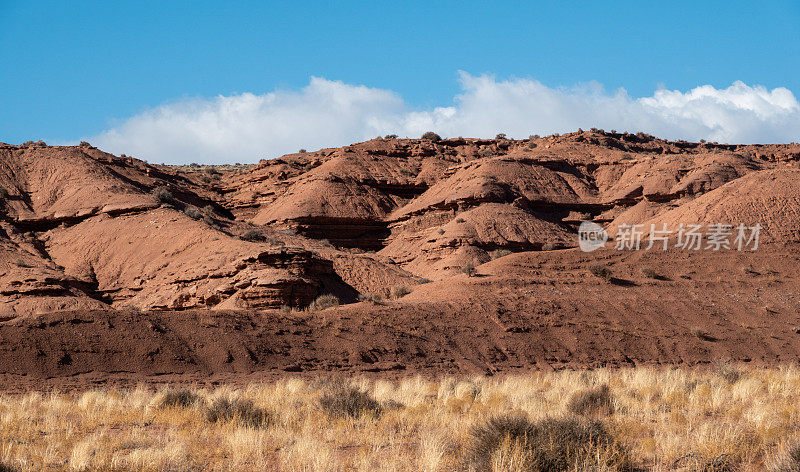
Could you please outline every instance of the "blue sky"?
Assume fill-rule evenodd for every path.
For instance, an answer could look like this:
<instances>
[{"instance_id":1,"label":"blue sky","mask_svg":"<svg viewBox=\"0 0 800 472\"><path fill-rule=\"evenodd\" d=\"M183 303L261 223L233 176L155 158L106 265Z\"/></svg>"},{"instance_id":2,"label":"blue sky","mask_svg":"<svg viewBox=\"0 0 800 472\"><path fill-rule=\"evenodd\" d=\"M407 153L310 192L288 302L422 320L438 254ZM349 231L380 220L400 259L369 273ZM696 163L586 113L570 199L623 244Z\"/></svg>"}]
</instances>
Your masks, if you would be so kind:
<instances>
[{"instance_id":1,"label":"blue sky","mask_svg":"<svg viewBox=\"0 0 800 472\"><path fill-rule=\"evenodd\" d=\"M435 117L436 109L462 106L464 94L515 94L533 87L612 99L621 87L633 102L663 89L687 92L705 84L723 91L739 80L748 87L762 86L768 93L779 87L791 93L775 98L786 114L755 127L734 131L726 120L693 128L679 126L684 110L651 123L654 132L746 140L787 139L796 131L789 122L797 118L791 101L800 91L800 1L543 2L318 2L20 1L0 0L0 141L16 143L33 138L62 143L92 137L121 153L126 145L146 158L180 161L195 153L209 159L249 161L300 147L335 145L395 126L410 133L429 123L454 132L492 132L493 123L462 120L458 125ZM291 139L272 138L249 148L235 149L230 157L218 149L181 147L193 134L175 129L164 132L163 126L187 127L163 115L194 118L225 106L214 97L240 97L244 94L303 103L304 110L314 108L313 99L342 101L340 92L313 93L312 76L344 87L348 111L361 85L376 96L353 126L317 141L312 137L341 111L329 108L331 115L308 117L287 105L264 112L265 101L256 105L264 113L298 115L297 128L311 121L307 135L290 133ZM243 136L229 136L232 130L194 127L194 133L221 133L216 142L242 140L261 134L257 127ZM505 129L551 132L546 123L525 125L504 122ZM529 113L546 117L552 111L537 108L549 98L538 92ZM594 119L625 127L637 122L600 113ZM133 143L148 138L170 149L168 155ZM574 115L553 118L562 128L581 122ZM486 89L474 83L482 78L490 79ZM420 124L415 111L430 114ZM740 122L739 108L729 122ZM749 110L763 120L764 110ZM252 123L252 114L238 118ZM521 109L517 119L527 121ZM157 124L141 124L147 118Z\"/></svg>"}]
</instances>

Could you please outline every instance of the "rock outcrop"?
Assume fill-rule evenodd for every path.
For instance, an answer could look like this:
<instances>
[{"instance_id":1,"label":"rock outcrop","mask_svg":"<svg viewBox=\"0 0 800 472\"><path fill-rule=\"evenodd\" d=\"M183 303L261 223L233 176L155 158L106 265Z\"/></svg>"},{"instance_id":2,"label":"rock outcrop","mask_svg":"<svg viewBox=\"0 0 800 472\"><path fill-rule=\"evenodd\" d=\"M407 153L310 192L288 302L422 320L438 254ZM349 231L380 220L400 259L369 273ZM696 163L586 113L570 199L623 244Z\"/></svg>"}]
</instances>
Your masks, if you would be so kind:
<instances>
[{"instance_id":1,"label":"rock outcrop","mask_svg":"<svg viewBox=\"0 0 800 472\"><path fill-rule=\"evenodd\" d=\"M495 139L376 139L339 148L292 154L233 171L206 173L200 170L150 164L127 156L117 157L89 146L0 145L0 282L0 317L67 309L98 309L181 310L202 308L235 310L306 306L321 294L333 293L344 302L390 296L394 288L442 279L511 252L554 251L575 247L579 222L590 220L606 225L612 236L620 224L676 224L680 221L763 223L765 241L798 241L797 181L800 145L736 145L666 141L647 135L592 130L525 140Z\"/></svg>"}]
</instances>

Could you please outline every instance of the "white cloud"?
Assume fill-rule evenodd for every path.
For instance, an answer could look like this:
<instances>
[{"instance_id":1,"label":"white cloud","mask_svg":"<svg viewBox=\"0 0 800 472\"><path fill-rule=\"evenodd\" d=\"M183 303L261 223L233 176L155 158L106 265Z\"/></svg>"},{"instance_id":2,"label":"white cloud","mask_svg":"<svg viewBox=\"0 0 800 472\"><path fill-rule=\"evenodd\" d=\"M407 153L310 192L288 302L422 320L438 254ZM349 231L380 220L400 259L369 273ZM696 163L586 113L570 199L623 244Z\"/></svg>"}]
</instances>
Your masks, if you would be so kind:
<instances>
[{"instance_id":1,"label":"white cloud","mask_svg":"<svg viewBox=\"0 0 800 472\"><path fill-rule=\"evenodd\" d=\"M395 92L312 77L309 85L298 91L277 91L261 95L247 93L210 99L193 99L160 106L137 115L89 140L105 150L133 155L154 162L178 163L197 162L251 162L263 157L273 157L303 148L312 149L345 145L389 133L416 137L425 131L433 130L445 136L493 136L500 131L516 138L593 127L630 131L643 131L665 138L745 143L796 141L800 133L800 103L786 87L769 90L762 86L750 86L738 81L723 90L705 84L687 92L658 90L650 97L631 98L623 88L609 94L597 82L571 88L551 88L531 79L497 80L489 75L477 76L460 73L461 90L451 106L414 111Z\"/></svg>"}]
</instances>

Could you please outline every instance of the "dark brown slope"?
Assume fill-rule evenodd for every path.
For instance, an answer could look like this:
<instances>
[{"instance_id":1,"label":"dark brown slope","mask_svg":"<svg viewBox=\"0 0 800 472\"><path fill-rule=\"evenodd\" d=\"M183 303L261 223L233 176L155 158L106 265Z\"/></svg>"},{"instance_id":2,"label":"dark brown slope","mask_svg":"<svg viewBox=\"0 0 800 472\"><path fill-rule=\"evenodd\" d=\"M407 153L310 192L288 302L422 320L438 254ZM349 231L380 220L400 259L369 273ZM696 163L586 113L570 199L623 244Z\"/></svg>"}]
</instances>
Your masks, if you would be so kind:
<instances>
[{"instance_id":1,"label":"dark brown slope","mask_svg":"<svg viewBox=\"0 0 800 472\"><path fill-rule=\"evenodd\" d=\"M130 385L140 382L244 382L286 375L318 375L333 371L386 376L460 374L496 374L538 369L648 365L694 365L726 360L758 364L795 363L800 349L800 281L792 267L798 263L798 246L768 245L759 252L687 255L683 253L620 253L610 250L588 255L575 250L531 252L507 256L480 267L478 277L457 276L449 280L423 285L402 300L378 306L362 303L308 313L201 311L89 311L40 315L0 323L0 383L6 388L83 386L97 381ZM591 275L587 269L599 259L611 267L617 279L609 283ZM641 268L655 268L661 280L644 277Z\"/></svg>"}]
</instances>

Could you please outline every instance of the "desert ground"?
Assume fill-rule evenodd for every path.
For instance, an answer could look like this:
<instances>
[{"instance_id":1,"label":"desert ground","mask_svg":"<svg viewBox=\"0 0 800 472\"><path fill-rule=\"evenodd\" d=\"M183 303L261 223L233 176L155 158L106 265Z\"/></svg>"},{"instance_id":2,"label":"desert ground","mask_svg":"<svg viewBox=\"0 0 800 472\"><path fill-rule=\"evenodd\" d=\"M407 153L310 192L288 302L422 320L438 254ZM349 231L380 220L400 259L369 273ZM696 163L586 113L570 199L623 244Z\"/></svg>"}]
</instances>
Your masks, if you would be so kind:
<instances>
[{"instance_id":1,"label":"desert ground","mask_svg":"<svg viewBox=\"0 0 800 472\"><path fill-rule=\"evenodd\" d=\"M0 470L498 470L798 470L798 353L800 349L800 148L799 144L737 145L664 140L654 136L592 129L528 139L402 138L386 136L340 148L303 151L249 165L170 166L109 154L91 145L0 144ZM648 249L649 229L695 225L709 232L699 248L680 247L676 230ZM578 228L587 221L603 226L610 239L603 248L587 253L579 247ZM728 247L706 247L716 224L732 225ZM641 247L616 247L633 224L645 231ZM736 246L737 226L760 229L760 239Z\"/></svg>"}]
</instances>

